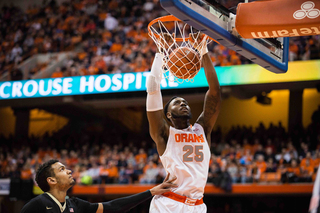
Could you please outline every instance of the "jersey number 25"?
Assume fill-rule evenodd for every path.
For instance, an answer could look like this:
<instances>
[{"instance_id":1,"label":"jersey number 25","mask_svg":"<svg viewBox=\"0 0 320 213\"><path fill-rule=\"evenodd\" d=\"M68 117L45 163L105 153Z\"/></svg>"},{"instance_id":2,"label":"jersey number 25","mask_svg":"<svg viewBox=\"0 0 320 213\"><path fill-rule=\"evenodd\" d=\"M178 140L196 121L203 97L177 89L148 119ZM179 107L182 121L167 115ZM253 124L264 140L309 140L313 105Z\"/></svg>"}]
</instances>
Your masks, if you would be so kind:
<instances>
[{"instance_id":1,"label":"jersey number 25","mask_svg":"<svg viewBox=\"0 0 320 213\"><path fill-rule=\"evenodd\" d=\"M185 154L183 156L183 161L186 162L192 162L194 160L197 162L202 162L204 157L203 154L202 149L203 151L203 145L197 145L193 147L194 146L189 145L185 145L183 148L183 151L185 151ZM193 152L195 154L194 159L191 157L190 156Z\"/></svg>"}]
</instances>

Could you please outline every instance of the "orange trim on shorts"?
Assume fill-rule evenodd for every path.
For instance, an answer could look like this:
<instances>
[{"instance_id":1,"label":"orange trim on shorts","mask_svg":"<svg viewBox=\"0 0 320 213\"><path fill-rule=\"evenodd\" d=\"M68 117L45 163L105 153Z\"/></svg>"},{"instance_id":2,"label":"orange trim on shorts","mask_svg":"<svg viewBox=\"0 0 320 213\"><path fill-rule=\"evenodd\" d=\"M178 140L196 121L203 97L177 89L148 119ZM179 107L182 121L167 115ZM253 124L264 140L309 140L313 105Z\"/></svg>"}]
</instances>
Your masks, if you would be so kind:
<instances>
[{"instance_id":1,"label":"orange trim on shorts","mask_svg":"<svg viewBox=\"0 0 320 213\"><path fill-rule=\"evenodd\" d=\"M180 195L173 192L165 192L167 193L163 193L162 195L169 198L179 202L183 203L187 205L193 206L195 205L199 205L203 204L203 198L199 199L192 199L185 196Z\"/></svg>"}]
</instances>

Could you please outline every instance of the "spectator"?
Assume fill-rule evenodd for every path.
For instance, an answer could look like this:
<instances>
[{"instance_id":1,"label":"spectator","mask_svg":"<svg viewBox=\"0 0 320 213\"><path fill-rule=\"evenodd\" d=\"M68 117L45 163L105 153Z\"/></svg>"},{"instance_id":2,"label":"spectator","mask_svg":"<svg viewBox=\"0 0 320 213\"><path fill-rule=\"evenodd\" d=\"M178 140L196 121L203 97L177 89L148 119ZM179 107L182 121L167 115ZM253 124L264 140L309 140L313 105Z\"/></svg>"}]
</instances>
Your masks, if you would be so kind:
<instances>
[{"instance_id":1,"label":"spectator","mask_svg":"<svg viewBox=\"0 0 320 213\"><path fill-rule=\"evenodd\" d=\"M114 129L110 126L100 134L99 132L89 133L83 130L74 130L75 126L66 134L62 131L52 135L46 134L41 138L32 137L25 139L13 139L12 137L6 138L0 135L0 177L4 178L13 177L18 178L30 176L29 165L33 177L34 171L44 160L52 158L57 158L66 165L74 168L74 174L79 184L82 177L90 177L86 183L90 183L91 178L88 174L95 169L98 161L106 171L105 175L108 179L110 173L111 180L103 181L106 183L139 183L139 179L144 182L149 182L145 180L147 168L158 169L158 174L156 177L156 182L160 182L165 175L165 171L161 165L154 166L159 163L159 156L151 151L147 153L143 150L152 150L151 143L140 143L146 139L129 135L130 141L127 146L121 147L122 139L117 136L128 134L120 129ZM217 152L213 152L210 163L208 182L213 182L220 187L230 188L230 184L234 178L236 173L234 167L231 163L237 164L239 158L238 175L238 182L244 183L249 182L259 182L262 167L258 164L261 160L259 156L256 162L252 162L252 157L250 153L250 146L244 154L243 150L246 143L245 141L243 146L239 146L239 141L244 141L245 138L254 138L258 135L249 128L238 126L230 130L226 137L232 146L228 145L223 139L218 140L213 143L216 144L225 147L221 155ZM282 140L275 138L271 140L280 142L274 144L279 153L272 153L268 151L270 147L266 148L267 157L276 154L277 161L273 162L270 157L266 161L266 167L265 172L275 172L279 171L282 175L282 182L304 182L312 180L315 169L317 169L320 161L320 153L318 148L309 149L308 144L310 140L308 130L304 131L303 127L299 127L302 134L297 135L297 141L308 141L300 143L302 151L299 150L299 157L301 157L301 166L297 165L297 161L294 153L295 149L292 145L291 139L287 137L287 133L285 132ZM258 133L265 136L269 132L270 126L267 130L260 127ZM56 151L47 146L44 150L42 144L50 144L56 148ZM320 129L315 127L313 134L318 137ZM144 164L147 162L153 162L154 168ZM108 142L108 147L105 143L110 138L116 138L112 141ZM290 159L291 166L287 167L288 162L284 159ZM26 144L30 144L31 149L24 148ZM271 131L276 131L277 126L273 126ZM103 138L107 132L108 139ZM237 157L231 162L232 156ZM12 148L13 140L16 145ZM225 183L220 185L223 178ZM258 139L256 144L261 144ZM229 162L226 168L225 162ZM138 164L135 162L137 156ZM304 152L306 156L300 154ZM229 176L230 183L227 182ZM88 141L91 141L90 146Z\"/></svg>"},{"instance_id":2,"label":"spectator","mask_svg":"<svg viewBox=\"0 0 320 213\"><path fill-rule=\"evenodd\" d=\"M311 152L307 152L306 157L302 159L300 163L300 167L305 167L306 165L306 161L308 161L310 166L314 167L314 160L312 158Z\"/></svg>"},{"instance_id":3,"label":"spectator","mask_svg":"<svg viewBox=\"0 0 320 213\"><path fill-rule=\"evenodd\" d=\"M272 158L268 158L266 165L266 169L265 172L268 173L273 173L277 172L277 166L274 162Z\"/></svg>"},{"instance_id":4,"label":"spectator","mask_svg":"<svg viewBox=\"0 0 320 213\"><path fill-rule=\"evenodd\" d=\"M140 183L155 184L156 182L157 177L159 173L159 171L156 165L153 161L149 161L147 165L145 166L143 174L140 179Z\"/></svg>"},{"instance_id":5,"label":"spectator","mask_svg":"<svg viewBox=\"0 0 320 213\"><path fill-rule=\"evenodd\" d=\"M140 161L145 162L146 162L147 158L147 155L142 147L141 149L140 147L139 151L139 155L138 153L135 157L136 162L142 162Z\"/></svg>"},{"instance_id":6,"label":"spectator","mask_svg":"<svg viewBox=\"0 0 320 213\"><path fill-rule=\"evenodd\" d=\"M232 190L232 180L230 175L226 170L226 166L222 166L221 169L216 170L216 176L217 177L213 178L213 184L217 187L221 188L225 191L227 192L231 192Z\"/></svg>"},{"instance_id":7,"label":"spectator","mask_svg":"<svg viewBox=\"0 0 320 213\"><path fill-rule=\"evenodd\" d=\"M29 161L25 163L21 171L21 179L24 180L28 180L32 179L32 173L33 173L31 169L31 165L30 165Z\"/></svg>"},{"instance_id":8,"label":"spectator","mask_svg":"<svg viewBox=\"0 0 320 213\"><path fill-rule=\"evenodd\" d=\"M282 148L281 151L282 152L276 155L276 159L279 165L280 164L285 164L289 163L291 159L290 155L285 148Z\"/></svg>"},{"instance_id":9,"label":"spectator","mask_svg":"<svg viewBox=\"0 0 320 213\"><path fill-rule=\"evenodd\" d=\"M267 162L269 159L272 159L272 162L276 162L275 156L273 152L273 149L271 147L267 147L266 150L266 158L265 158Z\"/></svg>"},{"instance_id":10,"label":"spectator","mask_svg":"<svg viewBox=\"0 0 320 213\"><path fill-rule=\"evenodd\" d=\"M34 40L32 36L33 35L28 34L30 35L27 35L27 37L24 41L23 44L27 46L29 48L31 48L34 44Z\"/></svg>"},{"instance_id":11,"label":"spectator","mask_svg":"<svg viewBox=\"0 0 320 213\"><path fill-rule=\"evenodd\" d=\"M242 164L240 164L239 174L240 178L240 182L242 183L246 183L250 181L251 179L251 174L250 174L248 169L246 165Z\"/></svg>"},{"instance_id":12,"label":"spectator","mask_svg":"<svg viewBox=\"0 0 320 213\"><path fill-rule=\"evenodd\" d=\"M264 156L262 155L258 155L257 157L256 164L259 169L261 174L265 172L266 170L266 166L267 168L266 162L264 160Z\"/></svg>"},{"instance_id":13,"label":"spectator","mask_svg":"<svg viewBox=\"0 0 320 213\"><path fill-rule=\"evenodd\" d=\"M23 51L22 49L18 43L16 43L14 47L11 51L11 55L10 60L13 61L14 61L17 56L22 55Z\"/></svg>"},{"instance_id":14,"label":"spectator","mask_svg":"<svg viewBox=\"0 0 320 213\"><path fill-rule=\"evenodd\" d=\"M283 171L281 177L281 181L285 183L286 182L292 183L299 182L299 177L301 173L300 168L297 163L297 161L296 159L292 159L291 164L291 166L287 168L287 169Z\"/></svg>"},{"instance_id":15,"label":"spectator","mask_svg":"<svg viewBox=\"0 0 320 213\"><path fill-rule=\"evenodd\" d=\"M250 176L249 181L255 182L253 183L259 182L260 177L261 175L261 171L258 166L256 161L253 161L249 168L248 173L249 178Z\"/></svg>"},{"instance_id":16,"label":"spectator","mask_svg":"<svg viewBox=\"0 0 320 213\"><path fill-rule=\"evenodd\" d=\"M232 182L235 183L237 183L239 180L239 174L238 167L235 162L236 161L232 160L227 167L227 172L230 174Z\"/></svg>"},{"instance_id":17,"label":"spectator","mask_svg":"<svg viewBox=\"0 0 320 213\"><path fill-rule=\"evenodd\" d=\"M128 184L129 182L130 177L128 173L127 172L126 168L123 166L120 167L119 176L119 184Z\"/></svg>"},{"instance_id":18,"label":"spectator","mask_svg":"<svg viewBox=\"0 0 320 213\"><path fill-rule=\"evenodd\" d=\"M317 40L312 37L309 40L309 58L310 60L319 59L320 55L319 54L319 47L318 40Z\"/></svg>"},{"instance_id":19,"label":"spectator","mask_svg":"<svg viewBox=\"0 0 320 213\"><path fill-rule=\"evenodd\" d=\"M300 178L300 182L312 182L312 176L314 172L314 167L311 165L309 160L307 159L306 158L305 164L302 166L300 166L301 173Z\"/></svg>"},{"instance_id":20,"label":"spectator","mask_svg":"<svg viewBox=\"0 0 320 213\"><path fill-rule=\"evenodd\" d=\"M57 67L55 71L51 76L51 78L59 78L64 77L64 76L63 72L62 72L60 67Z\"/></svg>"},{"instance_id":21,"label":"spectator","mask_svg":"<svg viewBox=\"0 0 320 213\"><path fill-rule=\"evenodd\" d=\"M109 13L108 13L104 22L104 26L106 30L111 31L112 31L116 28L118 27L118 23L117 19L116 19Z\"/></svg>"},{"instance_id":22,"label":"spectator","mask_svg":"<svg viewBox=\"0 0 320 213\"><path fill-rule=\"evenodd\" d=\"M138 179L138 177L135 173L135 172L133 164L129 163L128 164L128 165L125 171L125 174L129 176L129 183L135 183Z\"/></svg>"},{"instance_id":23,"label":"spectator","mask_svg":"<svg viewBox=\"0 0 320 213\"><path fill-rule=\"evenodd\" d=\"M119 174L118 167L116 165L116 161L112 160L111 159L108 163L108 183L117 183L118 181Z\"/></svg>"},{"instance_id":24,"label":"spectator","mask_svg":"<svg viewBox=\"0 0 320 213\"><path fill-rule=\"evenodd\" d=\"M259 155L262 155L265 160L265 158L266 154L264 150L263 151L263 146L260 144L258 144L256 150L254 154L254 159L257 160Z\"/></svg>"},{"instance_id":25,"label":"spectator","mask_svg":"<svg viewBox=\"0 0 320 213\"><path fill-rule=\"evenodd\" d=\"M144 3L143 8L146 12L151 12L152 11L154 7L154 3L150 0L148 0Z\"/></svg>"}]
</instances>

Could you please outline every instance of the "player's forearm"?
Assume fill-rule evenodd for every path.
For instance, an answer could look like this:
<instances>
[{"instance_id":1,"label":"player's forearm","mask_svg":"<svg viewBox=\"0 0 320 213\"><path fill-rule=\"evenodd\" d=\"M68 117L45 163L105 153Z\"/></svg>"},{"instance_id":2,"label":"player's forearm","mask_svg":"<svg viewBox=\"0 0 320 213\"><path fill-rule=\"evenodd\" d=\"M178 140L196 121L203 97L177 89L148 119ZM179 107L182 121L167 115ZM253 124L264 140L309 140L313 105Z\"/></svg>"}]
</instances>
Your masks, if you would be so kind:
<instances>
[{"instance_id":1,"label":"player's forearm","mask_svg":"<svg viewBox=\"0 0 320 213\"><path fill-rule=\"evenodd\" d=\"M216 96L219 95L220 95L220 86L216 72L212 62L209 56L209 54L204 54L203 57L202 61L205 72L206 77L209 87L209 93Z\"/></svg>"},{"instance_id":2,"label":"player's forearm","mask_svg":"<svg viewBox=\"0 0 320 213\"><path fill-rule=\"evenodd\" d=\"M162 76L162 63L163 57L161 53L156 53L155 58L151 68L151 70L147 79L146 88L147 86L147 98L146 107L148 112L156 111L164 109L163 108L161 91L160 90L160 84Z\"/></svg>"},{"instance_id":3,"label":"player's forearm","mask_svg":"<svg viewBox=\"0 0 320 213\"><path fill-rule=\"evenodd\" d=\"M118 212L121 213L126 212L143 202L151 198L153 196L152 195L149 189L146 191L141 193L126 197L113 200L109 202L106 202L102 203L103 207L103 212L105 213L110 212L114 212L114 213Z\"/></svg>"}]
</instances>

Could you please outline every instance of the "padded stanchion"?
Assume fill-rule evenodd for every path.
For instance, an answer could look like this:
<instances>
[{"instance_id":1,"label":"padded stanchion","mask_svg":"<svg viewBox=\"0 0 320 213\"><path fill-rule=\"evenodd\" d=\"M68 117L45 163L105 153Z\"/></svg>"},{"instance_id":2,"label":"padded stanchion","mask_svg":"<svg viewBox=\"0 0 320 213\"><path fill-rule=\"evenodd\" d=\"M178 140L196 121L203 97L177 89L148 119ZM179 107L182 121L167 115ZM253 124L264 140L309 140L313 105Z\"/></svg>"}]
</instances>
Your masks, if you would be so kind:
<instances>
[{"instance_id":1,"label":"padded stanchion","mask_svg":"<svg viewBox=\"0 0 320 213\"><path fill-rule=\"evenodd\" d=\"M238 32L243 38L259 38L282 37L290 37L299 36L316 35L320 34L320 0L314 0L310 1L306 0L273 0L269 1L259 1L248 3L241 3L238 5L235 25Z\"/></svg>"}]
</instances>

